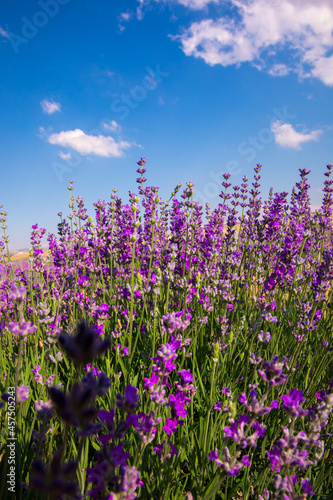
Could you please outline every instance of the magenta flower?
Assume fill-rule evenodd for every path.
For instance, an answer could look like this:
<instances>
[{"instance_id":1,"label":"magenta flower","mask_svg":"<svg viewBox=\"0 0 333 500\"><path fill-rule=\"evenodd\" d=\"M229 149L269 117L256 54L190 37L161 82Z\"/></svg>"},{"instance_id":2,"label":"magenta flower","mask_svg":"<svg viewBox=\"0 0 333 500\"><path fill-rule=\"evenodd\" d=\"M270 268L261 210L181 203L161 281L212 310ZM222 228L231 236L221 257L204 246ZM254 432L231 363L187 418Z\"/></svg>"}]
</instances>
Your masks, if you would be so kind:
<instances>
[{"instance_id":1,"label":"magenta flower","mask_svg":"<svg viewBox=\"0 0 333 500\"><path fill-rule=\"evenodd\" d=\"M169 418L166 418L166 424L167 425L163 426L163 430L167 433L168 436L172 435L176 431L178 424L178 420L174 420Z\"/></svg>"}]
</instances>

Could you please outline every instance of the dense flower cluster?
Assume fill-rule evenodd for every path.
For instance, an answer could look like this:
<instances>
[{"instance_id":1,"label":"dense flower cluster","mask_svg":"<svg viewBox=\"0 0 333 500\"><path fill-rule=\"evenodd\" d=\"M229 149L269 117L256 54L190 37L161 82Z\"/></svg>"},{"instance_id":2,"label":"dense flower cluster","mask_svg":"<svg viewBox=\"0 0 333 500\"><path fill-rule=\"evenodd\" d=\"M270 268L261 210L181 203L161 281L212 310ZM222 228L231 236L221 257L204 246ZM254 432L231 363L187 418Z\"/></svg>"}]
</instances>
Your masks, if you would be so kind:
<instances>
[{"instance_id":1,"label":"dense flower cluster","mask_svg":"<svg viewBox=\"0 0 333 500\"><path fill-rule=\"evenodd\" d=\"M1 350L0 375L2 446L12 437L23 456L16 476L28 500L45 495L55 499L80 498L108 500L161 499L197 500L242 497L247 500L302 500L312 495L325 498L332 488L333 436L332 310L333 306L332 165L326 167L322 206L314 212L311 208L307 168L300 169L300 178L291 193L270 191L266 202L260 195L261 165L256 165L252 187L245 175L237 187L231 185L229 173L223 175L220 201L214 210L193 200L194 184L188 181L182 193L178 183L167 202L161 200L158 186L146 186L146 158L138 160L138 194L131 191L125 204L113 188L109 202L101 199L94 203L95 219L88 216L83 197L73 195L73 180L68 184L70 215L59 214L58 237L35 224L32 228L31 247L25 269L10 261L5 210L0 206L3 237L0 243L0 328ZM0 477L7 477L8 451L0 454ZM42 240L47 238L49 250L45 253Z\"/></svg>"}]
</instances>

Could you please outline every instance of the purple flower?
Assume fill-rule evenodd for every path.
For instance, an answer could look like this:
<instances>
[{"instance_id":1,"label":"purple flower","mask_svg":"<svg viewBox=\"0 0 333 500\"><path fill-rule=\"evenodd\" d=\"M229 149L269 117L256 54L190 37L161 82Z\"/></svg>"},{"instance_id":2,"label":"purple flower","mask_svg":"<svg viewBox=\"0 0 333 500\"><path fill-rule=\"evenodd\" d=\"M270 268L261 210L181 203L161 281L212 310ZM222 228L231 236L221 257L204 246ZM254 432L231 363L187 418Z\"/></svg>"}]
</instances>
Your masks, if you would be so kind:
<instances>
[{"instance_id":1,"label":"purple flower","mask_svg":"<svg viewBox=\"0 0 333 500\"><path fill-rule=\"evenodd\" d=\"M138 160L137 164L142 167L146 164L146 159L145 157L141 157L139 161Z\"/></svg>"},{"instance_id":2,"label":"purple flower","mask_svg":"<svg viewBox=\"0 0 333 500\"><path fill-rule=\"evenodd\" d=\"M167 406L171 406L172 408L175 412L177 417L184 417L189 413L184 409L186 402L190 401L190 397L189 399L184 392L178 392L176 395L172 394L169 397L169 402Z\"/></svg>"},{"instance_id":3,"label":"purple flower","mask_svg":"<svg viewBox=\"0 0 333 500\"><path fill-rule=\"evenodd\" d=\"M26 296L26 290L25 286L22 285L18 288L13 282L11 286L11 291L9 294L9 300L19 303L23 302Z\"/></svg>"},{"instance_id":4,"label":"purple flower","mask_svg":"<svg viewBox=\"0 0 333 500\"><path fill-rule=\"evenodd\" d=\"M268 460L271 461L272 466L271 469L276 471L279 472L283 464L283 462L281 458L280 457L281 453L279 449L275 446L273 446L272 449L266 452L268 456Z\"/></svg>"},{"instance_id":5,"label":"purple flower","mask_svg":"<svg viewBox=\"0 0 333 500\"><path fill-rule=\"evenodd\" d=\"M284 402L284 407L293 417L301 417L306 415L306 410L301 409L305 401L302 390L291 389L288 395L284 395L279 398Z\"/></svg>"},{"instance_id":6,"label":"purple flower","mask_svg":"<svg viewBox=\"0 0 333 500\"><path fill-rule=\"evenodd\" d=\"M222 466L222 462L218 457L219 453L218 450L214 450L216 451L210 451L210 452L207 458L211 461L214 461L219 468L223 467Z\"/></svg>"},{"instance_id":7,"label":"purple flower","mask_svg":"<svg viewBox=\"0 0 333 500\"><path fill-rule=\"evenodd\" d=\"M24 320L20 323L16 322L12 322L8 324L8 326L11 331L14 335L18 335L24 337L25 337L34 333L37 331L37 326L33 325L31 322L27 322Z\"/></svg>"},{"instance_id":8,"label":"purple flower","mask_svg":"<svg viewBox=\"0 0 333 500\"><path fill-rule=\"evenodd\" d=\"M73 361L78 364L83 364L85 365L90 363L98 356L102 355L105 351L109 349L111 343L109 338L102 341L99 339L99 335L96 329L90 327L83 321L78 324L75 336L69 336L63 332L59 335L58 340L62 348Z\"/></svg>"},{"instance_id":9,"label":"purple flower","mask_svg":"<svg viewBox=\"0 0 333 500\"><path fill-rule=\"evenodd\" d=\"M257 364L261 363L262 359L258 354L258 356L253 353L250 353L250 357L249 360L251 364Z\"/></svg>"},{"instance_id":10,"label":"purple flower","mask_svg":"<svg viewBox=\"0 0 333 500\"><path fill-rule=\"evenodd\" d=\"M171 440L169 443L170 447L170 455L178 455L178 452L176 446L172 444Z\"/></svg>"},{"instance_id":11,"label":"purple flower","mask_svg":"<svg viewBox=\"0 0 333 500\"><path fill-rule=\"evenodd\" d=\"M304 488L304 492L307 494L314 494L314 492L308 480L307 479L303 479L302 482L302 487Z\"/></svg>"},{"instance_id":12,"label":"purple flower","mask_svg":"<svg viewBox=\"0 0 333 500\"><path fill-rule=\"evenodd\" d=\"M58 448L54 454L50 465L47 468L45 463L38 457L32 464L32 473L30 476L29 488L55 498L61 498L67 495L77 500L81 498L78 485L76 481L73 477L77 468L77 462L73 461L65 463L62 463L62 449Z\"/></svg>"},{"instance_id":13,"label":"purple flower","mask_svg":"<svg viewBox=\"0 0 333 500\"><path fill-rule=\"evenodd\" d=\"M158 456L161 456L163 452L163 448L165 443L165 439L160 445L155 445L155 448L154 446L153 451L155 451Z\"/></svg>"},{"instance_id":14,"label":"purple flower","mask_svg":"<svg viewBox=\"0 0 333 500\"><path fill-rule=\"evenodd\" d=\"M174 420L169 418L166 418L166 424L167 425L163 426L163 430L167 433L168 436L171 436L174 432L175 434L178 424L178 420Z\"/></svg>"},{"instance_id":15,"label":"purple flower","mask_svg":"<svg viewBox=\"0 0 333 500\"><path fill-rule=\"evenodd\" d=\"M222 405L220 401L216 401L218 402L214 405L214 409L217 411L221 411L222 409Z\"/></svg>"},{"instance_id":16,"label":"purple flower","mask_svg":"<svg viewBox=\"0 0 333 500\"><path fill-rule=\"evenodd\" d=\"M133 425L141 437L143 442L151 443L154 439L156 434L156 428L162 420L161 417L157 418L154 418L155 413L152 411L150 415L146 415L144 412L140 412L137 416L137 420Z\"/></svg>"},{"instance_id":17,"label":"purple flower","mask_svg":"<svg viewBox=\"0 0 333 500\"><path fill-rule=\"evenodd\" d=\"M110 305L105 303L101 303L99 307L98 311L107 313L109 311L110 307Z\"/></svg>"},{"instance_id":18,"label":"purple flower","mask_svg":"<svg viewBox=\"0 0 333 500\"><path fill-rule=\"evenodd\" d=\"M133 500L138 496L135 492L138 486L143 486L143 484L139 477L139 473L135 467L131 467L125 466L124 469L124 474L122 480L122 485L121 489L126 494L123 496L124 500Z\"/></svg>"},{"instance_id":19,"label":"purple flower","mask_svg":"<svg viewBox=\"0 0 333 500\"><path fill-rule=\"evenodd\" d=\"M258 500L269 500L270 498L270 492L268 490L264 489L263 492L263 496L261 495L258 496Z\"/></svg>"},{"instance_id":20,"label":"purple flower","mask_svg":"<svg viewBox=\"0 0 333 500\"><path fill-rule=\"evenodd\" d=\"M181 331L185 330L190 323L192 316L191 314L187 314L184 322L181 318L181 317L183 313L181 312L173 312L171 313L166 313L162 318L162 330L165 331L169 334L171 334L176 331Z\"/></svg>"},{"instance_id":21,"label":"purple flower","mask_svg":"<svg viewBox=\"0 0 333 500\"><path fill-rule=\"evenodd\" d=\"M250 391L251 400L251 404L248 402L246 394L242 393L239 397L239 402L244 404L247 410L255 415L262 416L269 413L274 409L278 408L278 402L274 399L269 406L265 407L265 397L259 402L257 398L257 393L254 389Z\"/></svg>"},{"instance_id":22,"label":"purple flower","mask_svg":"<svg viewBox=\"0 0 333 500\"><path fill-rule=\"evenodd\" d=\"M278 386L283 384L288 378L288 376L282 373L284 364L286 360L284 357L280 362L278 355L274 355L272 361L265 361L263 366L263 370L258 370L259 376L268 383L270 387Z\"/></svg>"},{"instance_id":23,"label":"purple flower","mask_svg":"<svg viewBox=\"0 0 333 500\"><path fill-rule=\"evenodd\" d=\"M190 370L190 369L186 370L183 370L176 372L181 375L182 381L182 387L185 388L192 382L194 381L193 376Z\"/></svg>"},{"instance_id":24,"label":"purple flower","mask_svg":"<svg viewBox=\"0 0 333 500\"><path fill-rule=\"evenodd\" d=\"M30 394L30 390L29 386L26 386L22 385L17 387L17 402L24 402L28 399Z\"/></svg>"},{"instance_id":25,"label":"purple flower","mask_svg":"<svg viewBox=\"0 0 333 500\"><path fill-rule=\"evenodd\" d=\"M245 439L244 432L244 430L245 424L249 423L250 419L249 415L240 415L238 419L233 422L230 426L226 426L223 428L224 432L224 437L226 438L230 438L237 442L239 442Z\"/></svg>"},{"instance_id":26,"label":"purple flower","mask_svg":"<svg viewBox=\"0 0 333 500\"><path fill-rule=\"evenodd\" d=\"M261 343L262 342L268 343L270 341L271 337L270 333L268 332L264 333L261 329L261 331L258 335L258 339Z\"/></svg>"},{"instance_id":27,"label":"purple flower","mask_svg":"<svg viewBox=\"0 0 333 500\"><path fill-rule=\"evenodd\" d=\"M97 367L92 367L92 363L88 364L87 364L85 369L86 369L87 372L91 372L96 376L100 375L103 372Z\"/></svg>"},{"instance_id":28,"label":"purple flower","mask_svg":"<svg viewBox=\"0 0 333 500\"><path fill-rule=\"evenodd\" d=\"M230 385L227 387L223 387L222 389L222 393L226 395L231 399L232 399L232 391L230 389Z\"/></svg>"},{"instance_id":29,"label":"purple flower","mask_svg":"<svg viewBox=\"0 0 333 500\"><path fill-rule=\"evenodd\" d=\"M319 401L324 401L324 400L327 396L327 394L325 390L321 390L320 392L316 392L316 396Z\"/></svg>"},{"instance_id":30,"label":"purple flower","mask_svg":"<svg viewBox=\"0 0 333 500\"><path fill-rule=\"evenodd\" d=\"M272 323L276 323L277 322L277 318L276 316L272 316L271 312L266 314L262 314L262 318L268 322Z\"/></svg>"},{"instance_id":31,"label":"purple flower","mask_svg":"<svg viewBox=\"0 0 333 500\"><path fill-rule=\"evenodd\" d=\"M34 404L37 415L37 419L39 420L48 421L53 417L54 413L54 412L51 401L43 402L45 401L35 401Z\"/></svg>"},{"instance_id":32,"label":"purple flower","mask_svg":"<svg viewBox=\"0 0 333 500\"><path fill-rule=\"evenodd\" d=\"M123 443L119 443L118 445L113 446L109 452L109 456L112 462L115 467L119 466L123 466L126 464L126 460L130 458L132 456L128 453L123 451Z\"/></svg>"},{"instance_id":33,"label":"purple flower","mask_svg":"<svg viewBox=\"0 0 333 500\"><path fill-rule=\"evenodd\" d=\"M131 412L135 410L137 406L139 398L139 396L137 390L134 386L128 385L127 385L125 389L124 395L123 397L120 393L116 394L116 403L118 407L118 408L123 409L126 411Z\"/></svg>"},{"instance_id":34,"label":"purple flower","mask_svg":"<svg viewBox=\"0 0 333 500\"><path fill-rule=\"evenodd\" d=\"M144 381L144 387L150 389L159 382L159 377L153 372L150 377L149 379L145 378L143 379Z\"/></svg>"}]
</instances>

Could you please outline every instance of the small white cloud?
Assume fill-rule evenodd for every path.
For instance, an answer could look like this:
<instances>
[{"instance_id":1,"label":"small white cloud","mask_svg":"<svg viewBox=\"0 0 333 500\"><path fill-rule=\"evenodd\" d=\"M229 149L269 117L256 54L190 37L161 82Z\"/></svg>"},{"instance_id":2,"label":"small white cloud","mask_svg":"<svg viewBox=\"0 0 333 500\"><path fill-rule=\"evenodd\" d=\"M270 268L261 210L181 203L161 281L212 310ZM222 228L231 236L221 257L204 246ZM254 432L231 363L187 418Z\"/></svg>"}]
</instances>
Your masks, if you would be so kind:
<instances>
[{"instance_id":1,"label":"small white cloud","mask_svg":"<svg viewBox=\"0 0 333 500\"><path fill-rule=\"evenodd\" d=\"M129 12L125 12L120 14L120 18L125 21L129 21L131 17L131 13Z\"/></svg>"},{"instance_id":2,"label":"small white cloud","mask_svg":"<svg viewBox=\"0 0 333 500\"><path fill-rule=\"evenodd\" d=\"M139 21L143 20L144 16L144 14L142 6L140 5L141 6L137 7L136 12L136 17L138 21Z\"/></svg>"},{"instance_id":3,"label":"small white cloud","mask_svg":"<svg viewBox=\"0 0 333 500\"><path fill-rule=\"evenodd\" d=\"M44 112L48 114L52 114L56 112L60 112L61 110L61 106L60 104L53 101L54 100L49 100L45 99L40 103Z\"/></svg>"},{"instance_id":4,"label":"small white cloud","mask_svg":"<svg viewBox=\"0 0 333 500\"><path fill-rule=\"evenodd\" d=\"M161 97L159 97L158 100L158 104L160 105L164 105L165 103L164 99Z\"/></svg>"},{"instance_id":5,"label":"small white cloud","mask_svg":"<svg viewBox=\"0 0 333 500\"><path fill-rule=\"evenodd\" d=\"M138 0L140 7L137 8L142 12L143 8L148 5L154 2L155 3L162 3L166 4L170 3L174 4L178 4L191 9L196 10L201 10L206 8L209 4L214 3L220 3L221 0Z\"/></svg>"},{"instance_id":6,"label":"small white cloud","mask_svg":"<svg viewBox=\"0 0 333 500\"><path fill-rule=\"evenodd\" d=\"M61 151L57 154L59 154L60 158L64 160L68 160L72 159L71 153L70 152L66 153L65 153Z\"/></svg>"},{"instance_id":7,"label":"small white cloud","mask_svg":"<svg viewBox=\"0 0 333 500\"><path fill-rule=\"evenodd\" d=\"M318 141L320 136L323 132L323 130L316 130L309 133L304 133L298 132L293 128L291 124L283 123L279 119L272 124L271 129L274 134L275 140L276 143L283 147L297 149L301 149L301 144L306 142L313 141Z\"/></svg>"},{"instance_id":8,"label":"small white cloud","mask_svg":"<svg viewBox=\"0 0 333 500\"><path fill-rule=\"evenodd\" d=\"M46 132L44 127L40 126L38 130L37 136L41 138L44 138L46 136Z\"/></svg>"},{"instance_id":9,"label":"small white cloud","mask_svg":"<svg viewBox=\"0 0 333 500\"><path fill-rule=\"evenodd\" d=\"M0 26L0 36L1 36L5 38L9 38L10 36L9 37L9 32L4 29Z\"/></svg>"},{"instance_id":10,"label":"small white cloud","mask_svg":"<svg viewBox=\"0 0 333 500\"><path fill-rule=\"evenodd\" d=\"M99 136L85 134L81 129L75 129L77 130L64 131L50 135L48 139L48 142L55 145L59 145L65 147L70 147L80 154L84 155L93 154L97 156L108 157L120 157L124 155L124 150L130 148L131 144L125 141L116 142L111 136L97 135Z\"/></svg>"},{"instance_id":11,"label":"small white cloud","mask_svg":"<svg viewBox=\"0 0 333 500\"><path fill-rule=\"evenodd\" d=\"M118 27L121 32L125 30L125 27L123 23L127 23L134 17L134 13L132 11L128 11L120 14L118 18L119 20Z\"/></svg>"},{"instance_id":12,"label":"small white cloud","mask_svg":"<svg viewBox=\"0 0 333 500\"><path fill-rule=\"evenodd\" d=\"M282 77L287 75L289 74L291 70L284 64L274 64L270 70L267 72L273 76L278 76Z\"/></svg>"},{"instance_id":13,"label":"small white cloud","mask_svg":"<svg viewBox=\"0 0 333 500\"><path fill-rule=\"evenodd\" d=\"M190 8L194 10L200 10L206 8L208 4L213 3L219 3L220 0L177 0L177 4L178 3L186 7Z\"/></svg>"},{"instance_id":14,"label":"small white cloud","mask_svg":"<svg viewBox=\"0 0 333 500\"><path fill-rule=\"evenodd\" d=\"M113 120L109 123L103 123L103 127L108 130L111 130L113 132L121 132L121 126L115 121Z\"/></svg>"}]
</instances>

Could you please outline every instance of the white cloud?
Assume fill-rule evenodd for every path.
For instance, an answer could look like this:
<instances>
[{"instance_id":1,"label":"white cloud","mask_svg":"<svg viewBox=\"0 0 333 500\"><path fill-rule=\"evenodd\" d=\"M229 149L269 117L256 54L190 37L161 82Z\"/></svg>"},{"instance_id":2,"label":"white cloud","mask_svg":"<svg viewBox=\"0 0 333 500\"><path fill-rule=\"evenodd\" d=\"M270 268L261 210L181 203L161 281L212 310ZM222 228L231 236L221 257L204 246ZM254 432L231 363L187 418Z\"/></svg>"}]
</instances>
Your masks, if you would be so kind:
<instances>
[{"instance_id":1,"label":"white cloud","mask_svg":"<svg viewBox=\"0 0 333 500\"><path fill-rule=\"evenodd\" d=\"M95 136L86 134L80 129L74 129L76 130L64 131L52 134L48 138L48 142L55 145L59 145L65 147L70 147L79 153L83 155L93 154L97 156L108 157L119 157L123 156L125 150L129 148L131 144L125 141L116 142L113 138L109 136L99 135Z\"/></svg>"},{"instance_id":2,"label":"white cloud","mask_svg":"<svg viewBox=\"0 0 333 500\"><path fill-rule=\"evenodd\" d=\"M61 111L61 106L60 104L53 101L54 100L49 100L45 99L40 103L44 112L48 114L52 114L58 111Z\"/></svg>"},{"instance_id":3,"label":"white cloud","mask_svg":"<svg viewBox=\"0 0 333 500\"><path fill-rule=\"evenodd\" d=\"M318 78L326 85L333 86L333 55L329 54L333 47L333 2L328 0L254 0L230 0L237 12L238 16L215 19L208 19L193 23L183 34L172 38L181 40L182 49L186 55L201 58L209 65L219 64L223 66L238 65L248 61L259 69L266 69L274 76L283 76L293 71L303 78L312 76ZM176 0L184 5L194 8L194 4L209 4L204 0Z\"/></svg>"},{"instance_id":4,"label":"white cloud","mask_svg":"<svg viewBox=\"0 0 333 500\"><path fill-rule=\"evenodd\" d=\"M125 12L120 14L120 18L125 21L129 21L131 17L131 13L129 12Z\"/></svg>"},{"instance_id":5,"label":"white cloud","mask_svg":"<svg viewBox=\"0 0 333 500\"><path fill-rule=\"evenodd\" d=\"M125 26L122 24L130 21L134 14L130 11L128 11L120 14L119 18L118 16L119 21L118 26L119 30L121 31L125 30Z\"/></svg>"},{"instance_id":6,"label":"white cloud","mask_svg":"<svg viewBox=\"0 0 333 500\"><path fill-rule=\"evenodd\" d=\"M103 127L108 130L111 130L113 132L121 132L121 126L115 121L113 120L109 123L103 123Z\"/></svg>"},{"instance_id":7,"label":"white cloud","mask_svg":"<svg viewBox=\"0 0 333 500\"><path fill-rule=\"evenodd\" d=\"M172 0L186 7L196 10L204 9L208 4L213 3L219 3L220 0Z\"/></svg>"},{"instance_id":8,"label":"white cloud","mask_svg":"<svg viewBox=\"0 0 333 500\"><path fill-rule=\"evenodd\" d=\"M290 69L284 64L274 64L270 70L267 72L273 76L285 76L290 73Z\"/></svg>"},{"instance_id":9,"label":"white cloud","mask_svg":"<svg viewBox=\"0 0 333 500\"><path fill-rule=\"evenodd\" d=\"M322 83L324 83L329 86L333 86L333 55L329 56L331 57L318 57L316 61L316 63L312 71L312 75L318 78L324 82Z\"/></svg>"},{"instance_id":10,"label":"white cloud","mask_svg":"<svg viewBox=\"0 0 333 500\"><path fill-rule=\"evenodd\" d=\"M46 132L44 127L40 126L38 130L37 136L41 138L44 138L46 136Z\"/></svg>"},{"instance_id":11,"label":"white cloud","mask_svg":"<svg viewBox=\"0 0 333 500\"><path fill-rule=\"evenodd\" d=\"M61 151L57 154L59 154L60 158L64 160L68 160L72 159L71 153L70 152L66 153L65 153Z\"/></svg>"},{"instance_id":12,"label":"white cloud","mask_svg":"<svg viewBox=\"0 0 333 500\"><path fill-rule=\"evenodd\" d=\"M0 26L0 35L5 38L9 38L9 32L4 29Z\"/></svg>"},{"instance_id":13,"label":"white cloud","mask_svg":"<svg viewBox=\"0 0 333 500\"><path fill-rule=\"evenodd\" d=\"M279 119L272 124L271 129L274 134L275 140L276 143L283 147L297 149L301 149L301 144L306 142L313 141L318 141L320 136L323 132L323 130L316 130L308 133L302 132L298 132L293 128L291 124L286 123L284 124Z\"/></svg>"}]
</instances>

